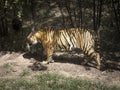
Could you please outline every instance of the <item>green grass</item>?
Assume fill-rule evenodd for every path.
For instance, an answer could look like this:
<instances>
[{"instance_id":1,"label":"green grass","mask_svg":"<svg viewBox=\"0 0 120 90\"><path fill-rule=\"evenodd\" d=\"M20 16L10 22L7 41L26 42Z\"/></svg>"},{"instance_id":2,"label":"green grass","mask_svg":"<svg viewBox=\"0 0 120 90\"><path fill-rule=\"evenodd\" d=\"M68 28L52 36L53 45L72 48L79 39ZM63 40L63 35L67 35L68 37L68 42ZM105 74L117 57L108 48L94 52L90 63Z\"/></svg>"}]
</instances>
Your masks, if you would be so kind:
<instances>
[{"instance_id":1,"label":"green grass","mask_svg":"<svg viewBox=\"0 0 120 90\"><path fill-rule=\"evenodd\" d=\"M22 77L26 76L30 75L30 74L29 70L25 69L19 74L21 75L18 75Z\"/></svg>"},{"instance_id":2,"label":"green grass","mask_svg":"<svg viewBox=\"0 0 120 90\"><path fill-rule=\"evenodd\" d=\"M103 84L99 83L95 83L88 81L86 81L78 79L72 78L67 78L59 75L53 74L49 74L49 73L47 74L43 74L35 76L31 79L27 80L29 79L18 78L14 79L0 79L0 90L120 90L120 88L119 87L111 86L107 86Z\"/></svg>"}]
</instances>

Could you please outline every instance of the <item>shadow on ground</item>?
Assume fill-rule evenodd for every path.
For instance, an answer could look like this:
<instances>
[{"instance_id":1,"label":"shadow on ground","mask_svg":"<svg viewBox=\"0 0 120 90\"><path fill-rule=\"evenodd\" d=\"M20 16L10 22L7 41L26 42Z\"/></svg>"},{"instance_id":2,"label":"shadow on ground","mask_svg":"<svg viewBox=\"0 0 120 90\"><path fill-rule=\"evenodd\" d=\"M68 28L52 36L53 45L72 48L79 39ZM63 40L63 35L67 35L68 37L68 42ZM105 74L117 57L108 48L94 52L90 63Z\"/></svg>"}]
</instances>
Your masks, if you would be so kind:
<instances>
[{"instance_id":1,"label":"shadow on ground","mask_svg":"<svg viewBox=\"0 0 120 90\"><path fill-rule=\"evenodd\" d=\"M96 62L92 60L92 61L87 59L87 60L85 59L83 54L74 54L64 53L64 55L62 51L62 53L60 52L56 52L58 53L54 53L53 56L52 56L55 61L55 62L66 63L71 63L79 65L83 65L87 71L88 69L89 71L90 67L96 68ZM100 70L107 70L112 71L116 70L120 71L120 60L119 62L120 58L119 57L115 57L115 55L108 55L106 56L107 58L103 60L102 61L102 69ZM35 62L41 62L45 60L46 58L46 56L42 54L34 53L26 53L22 56L25 58L29 59L33 58L37 61ZM32 64L35 65L37 64Z\"/></svg>"},{"instance_id":2,"label":"shadow on ground","mask_svg":"<svg viewBox=\"0 0 120 90\"><path fill-rule=\"evenodd\" d=\"M96 67L95 62L91 62L89 59L89 61L85 59L83 54L73 54L65 53L61 52L63 53L58 52L56 53L54 53L52 57L54 58L52 59L56 62L65 63L70 63L79 65L83 65L87 71L88 69L89 71L90 67L92 67L96 68L95 65ZM36 62L40 62L44 61L45 59L46 61L46 56L41 54L33 53L34 54L30 53L26 53L22 56L25 58L30 59L32 58L36 60ZM32 68L33 67L40 67L40 68L44 66L40 63L38 64L40 65L36 64L33 64ZM37 66L35 65L39 65ZM39 68L37 69L39 70Z\"/></svg>"},{"instance_id":3,"label":"shadow on ground","mask_svg":"<svg viewBox=\"0 0 120 90\"><path fill-rule=\"evenodd\" d=\"M104 53L105 57L103 58L102 63L104 66L105 70L110 70L111 71L115 70L120 71L120 53L118 52L116 53L112 52L114 53L109 52L111 53Z\"/></svg>"}]
</instances>

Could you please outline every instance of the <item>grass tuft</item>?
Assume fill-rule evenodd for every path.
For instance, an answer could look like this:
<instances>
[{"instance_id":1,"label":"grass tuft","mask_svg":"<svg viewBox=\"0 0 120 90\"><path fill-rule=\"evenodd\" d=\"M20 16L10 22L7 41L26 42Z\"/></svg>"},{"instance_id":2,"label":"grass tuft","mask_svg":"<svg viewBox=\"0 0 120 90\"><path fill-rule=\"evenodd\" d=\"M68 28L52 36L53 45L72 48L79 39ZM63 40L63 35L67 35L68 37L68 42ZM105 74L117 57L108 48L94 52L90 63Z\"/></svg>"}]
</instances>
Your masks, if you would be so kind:
<instances>
[{"instance_id":1,"label":"grass tuft","mask_svg":"<svg viewBox=\"0 0 120 90\"><path fill-rule=\"evenodd\" d=\"M20 73L21 78L22 77L26 76L30 75L30 74L29 70L25 69Z\"/></svg>"}]
</instances>

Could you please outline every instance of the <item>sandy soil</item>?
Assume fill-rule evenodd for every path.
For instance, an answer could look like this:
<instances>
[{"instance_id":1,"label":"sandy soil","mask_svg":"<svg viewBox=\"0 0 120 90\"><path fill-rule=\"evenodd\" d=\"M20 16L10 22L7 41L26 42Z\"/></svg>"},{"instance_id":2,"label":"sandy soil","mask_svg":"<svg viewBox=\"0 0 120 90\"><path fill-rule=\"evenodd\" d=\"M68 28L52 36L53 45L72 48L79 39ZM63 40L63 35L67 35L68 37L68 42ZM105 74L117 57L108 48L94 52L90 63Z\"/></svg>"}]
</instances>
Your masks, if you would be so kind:
<instances>
[{"instance_id":1,"label":"sandy soil","mask_svg":"<svg viewBox=\"0 0 120 90\"><path fill-rule=\"evenodd\" d=\"M24 76L26 74L27 77L32 77L32 76L37 74L41 72L53 72L59 74L65 75L67 77L72 77L84 79L91 80L98 82L103 82L110 85L115 85L120 86L120 78L119 63L117 67L117 69L113 68L108 68L102 71L99 70L94 67L90 64L86 65L81 65L81 60L77 59L79 58L74 58L74 56L69 57L73 59L68 59L65 57L66 58L61 58L61 60L55 60L55 62L47 65L43 65L41 64L42 60L38 61L40 58L40 57L35 55L23 53L7 52L0 52L0 78L13 78L19 77L17 78ZM108 67L109 65L111 63L108 63ZM113 65L114 64L110 65L113 66Z\"/></svg>"}]
</instances>

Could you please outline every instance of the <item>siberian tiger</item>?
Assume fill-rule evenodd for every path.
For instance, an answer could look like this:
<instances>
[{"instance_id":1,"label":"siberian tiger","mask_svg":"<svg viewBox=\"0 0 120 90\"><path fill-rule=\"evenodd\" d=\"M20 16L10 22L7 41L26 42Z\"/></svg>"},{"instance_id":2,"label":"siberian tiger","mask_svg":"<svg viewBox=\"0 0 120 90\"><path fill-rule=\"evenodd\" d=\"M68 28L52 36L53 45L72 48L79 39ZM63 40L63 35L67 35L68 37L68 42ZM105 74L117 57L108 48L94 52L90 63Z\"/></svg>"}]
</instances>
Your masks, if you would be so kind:
<instances>
[{"instance_id":1,"label":"siberian tiger","mask_svg":"<svg viewBox=\"0 0 120 90\"><path fill-rule=\"evenodd\" d=\"M95 39L93 33L92 33L88 30L86 30L78 28L71 28L69 29L56 30L50 29L46 30L42 29L38 31L32 32L29 34L27 38L30 44L38 44L36 43L41 42L45 51L45 52L47 56L47 60L43 62L45 63L49 63L52 59L52 55L54 51L58 48L68 50L72 50L72 48L79 48L86 54L92 58L94 58L95 59L97 64L97 68L100 68L101 63L100 62L100 57L99 52L98 54L95 50ZM29 48L29 43L28 46Z\"/></svg>"}]
</instances>

